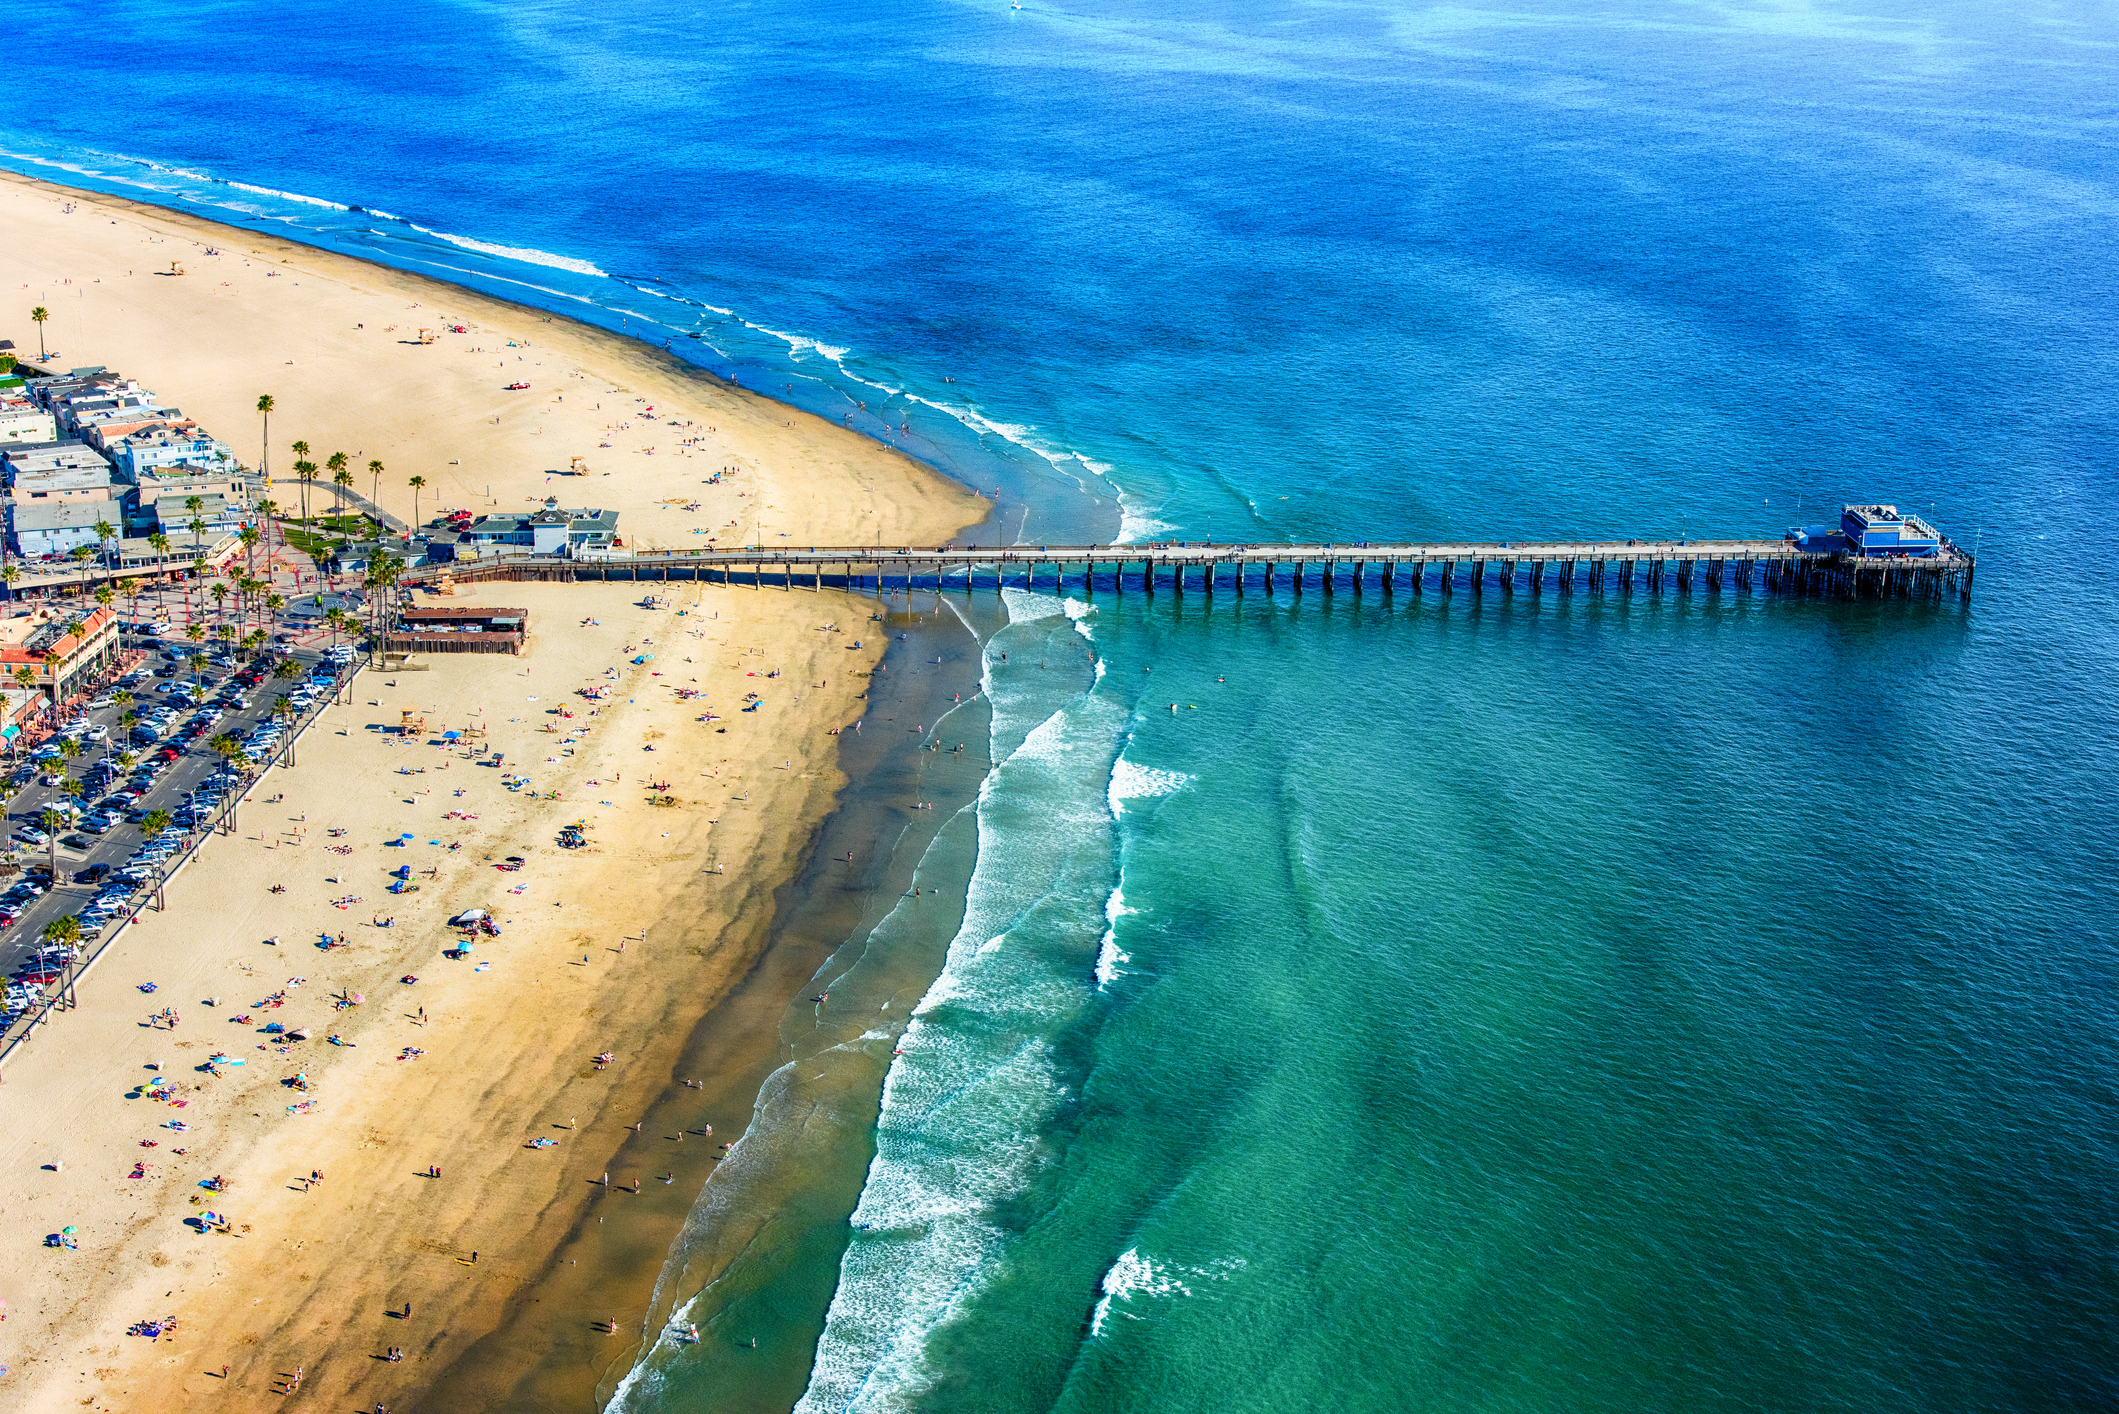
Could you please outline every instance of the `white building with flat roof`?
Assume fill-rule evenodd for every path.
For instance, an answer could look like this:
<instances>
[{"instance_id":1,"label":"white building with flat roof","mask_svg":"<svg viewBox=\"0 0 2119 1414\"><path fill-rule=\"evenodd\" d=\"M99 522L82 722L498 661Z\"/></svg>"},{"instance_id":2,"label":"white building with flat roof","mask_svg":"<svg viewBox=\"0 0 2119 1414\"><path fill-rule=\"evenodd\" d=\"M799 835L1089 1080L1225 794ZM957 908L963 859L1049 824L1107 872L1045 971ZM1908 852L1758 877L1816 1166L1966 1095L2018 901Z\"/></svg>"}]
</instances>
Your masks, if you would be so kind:
<instances>
[{"instance_id":1,"label":"white building with flat roof","mask_svg":"<svg viewBox=\"0 0 2119 1414\"><path fill-rule=\"evenodd\" d=\"M15 552L26 559L65 554L82 545L95 546L99 543L98 524L108 525L114 533L122 529L122 517L114 503L106 502L67 502L33 505L17 504L9 508L9 533Z\"/></svg>"},{"instance_id":2,"label":"white building with flat roof","mask_svg":"<svg viewBox=\"0 0 2119 1414\"><path fill-rule=\"evenodd\" d=\"M47 443L57 440L56 422L52 415L25 397L0 396L0 443L18 445Z\"/></svg>"}]
</instances>

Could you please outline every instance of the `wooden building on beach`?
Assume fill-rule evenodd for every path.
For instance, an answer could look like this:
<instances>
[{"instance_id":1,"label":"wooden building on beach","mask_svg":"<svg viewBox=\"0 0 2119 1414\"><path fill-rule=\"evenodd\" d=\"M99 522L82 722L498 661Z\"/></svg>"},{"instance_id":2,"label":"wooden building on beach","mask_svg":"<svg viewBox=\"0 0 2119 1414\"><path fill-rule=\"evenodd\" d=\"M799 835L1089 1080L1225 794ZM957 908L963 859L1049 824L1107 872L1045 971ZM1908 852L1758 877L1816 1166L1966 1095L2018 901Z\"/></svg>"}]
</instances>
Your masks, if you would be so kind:
<instances>
[{"instance_id":1,"label":"wooden building on beach","mask_svg":"<svg viewBox=\"0 0 2119 1414\"><path fill-rule=\"evenodd\" d=\"M404 609L383 643L386 652L493 653L521 654L526 641L527 612L520 608L458 606Z\"/></svg>"}]
</instances>

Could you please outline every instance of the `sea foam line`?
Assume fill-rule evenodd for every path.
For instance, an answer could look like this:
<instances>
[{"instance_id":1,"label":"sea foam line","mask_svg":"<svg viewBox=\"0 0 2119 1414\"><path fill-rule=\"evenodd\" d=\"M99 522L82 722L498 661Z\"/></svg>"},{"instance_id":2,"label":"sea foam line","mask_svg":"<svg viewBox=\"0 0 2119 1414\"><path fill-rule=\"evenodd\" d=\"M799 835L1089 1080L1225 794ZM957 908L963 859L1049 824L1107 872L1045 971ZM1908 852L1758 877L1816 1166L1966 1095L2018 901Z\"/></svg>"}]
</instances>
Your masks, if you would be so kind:
<instances>
[{"instance_id":1,"label":"sea foam line","mask_svg":"<svg viewBox=\"0 0 2119 1414\"><path fill-rule=\"evenodd\" d=\"M1083 489L1111 495L1121 507L1121 543L1136 542L1174 528L1124 489L1112 465L1039 438L1033 425L993 418L961 402L930 397L862 375L849 365L853 350L748 319L727 308L621 281L639 292L739 321L746 328L785 344L792 363L811 351L851 383L940 413L976 435L996 437L1038 458ZM469 252L601 280L620 280L590 261L535 248L490 241L430 228L377 208L242 181L134 155L83 148L88 157L210 188L219 188L327 211L373 216ZM273 221L328 235L322 228L304 226L289 214L213 199L205 192L177 189L106 168L28 152L0 148L0 157L133 187L200 204L213 205L262 221ZM422 260L433 269L503 280L522 288L690 335L698 331L680 329L644 312L619 308L597 299L519 279ZM732 356L715 345L714 351L725 358Z\"/></svg>"},{"instance_id":2,"label":"sea foam line","mask_svg":"<svg viewBox=\"0 0 2119 1414\"><path fill-rule=\"evenodd\" d=\"M1091 1002L1080 961L1103 931L1108 903L1111 822L1099 796L1123 727L1123 708L1091 692L1052 703L1048 674L997 672L1001 652L1053 645L1064 609L1051 596L1009 591L1010 625L988 640L986 692L993 704L997 764L978 794L979 847L964 916L940 974L915 1009L886 1076L875 1151L800 1414L911 1410L933 1381L928 1342L974 1299L1003 1263L1013 1235L995 1214L1049 1159L1040 1136L1069 1093L1049 1038Z\"/></svg>"}]
</instances>

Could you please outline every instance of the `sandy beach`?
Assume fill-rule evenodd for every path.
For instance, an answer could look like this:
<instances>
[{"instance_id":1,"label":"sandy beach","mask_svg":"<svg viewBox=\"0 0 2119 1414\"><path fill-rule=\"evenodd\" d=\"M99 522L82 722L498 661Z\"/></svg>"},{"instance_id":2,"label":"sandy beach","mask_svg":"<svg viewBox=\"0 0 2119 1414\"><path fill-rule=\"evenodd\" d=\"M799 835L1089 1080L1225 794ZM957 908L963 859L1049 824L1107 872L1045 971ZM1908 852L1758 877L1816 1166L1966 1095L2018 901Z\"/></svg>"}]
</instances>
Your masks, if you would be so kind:
<instances>
[{"instance_id":1,"label":"sandy beach","mask_svg":"<svg viewBox=\"0 0 2119 1414\"><path fill-rule=\"evenodd\" d=\"M575 1407L633 1348L660 1257L717 1156L749 1117L749 1097L678 1070L699 1020L758 967L773 908L844 782L831 732L855 721L884 638L857 597L683 586L657 607L630 586L486 583L444 602L521 606L532 622L526 655L431 657L420 672L364 673L245 804L237 834L217 839L103 960L68 1012L4 1070L0 1360L12 1409L236 1409L283 1407L289 1377L317 1407L409 1407L446 1370L464 1399L466 1353L522 1341L523 1358L486 1356L478 1387L516 1407ZM379 499L409 519L411 474L428 479L421 506L517 507L545 497L616 508L629 546L741 543L941 540L983 517L984 503L888 448L695 373L643 346L411 276L127 203L8 177L0 193L16 235L1 260L29 302L46 303L55 365L103 364L140 378L237 446L257 444L256 395L274 394L273 460L291 439L387 464ZM450 916L485 907L501 930L459 955ZM177 1329L157 1340L126 1335L135 1322L171 1317ZM157 1074L176 1080L175 1105L139 1094ZM43 1248L43 1235L72 1225L79 1251ZM449 323L471 332L411 343L416 328ZM229 1219L226 1235L186 1224L205 1209ZM164 1005L182 1018L175 1032L148 1025ZM590 476L546 480L581 456ZM385 892L400 866L417 892ZM557 843L579 821L588 847Z\"/></svg>"}]
</instances>

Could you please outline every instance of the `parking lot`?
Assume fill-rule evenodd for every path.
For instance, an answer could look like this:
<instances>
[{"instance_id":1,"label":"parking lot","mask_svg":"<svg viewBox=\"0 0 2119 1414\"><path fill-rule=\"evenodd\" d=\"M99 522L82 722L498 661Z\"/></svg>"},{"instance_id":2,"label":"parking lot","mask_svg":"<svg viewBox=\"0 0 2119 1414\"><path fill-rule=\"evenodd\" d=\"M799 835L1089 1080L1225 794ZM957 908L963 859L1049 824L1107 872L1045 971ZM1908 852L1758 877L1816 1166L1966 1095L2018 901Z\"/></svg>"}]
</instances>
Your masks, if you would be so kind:
<instances>
[{"instance_id":1,"label":"parking lot","mask_svg":"<svg viewBox=\"0 0 2119 1414\"><path fill-rule=\"evenodd\" d=\"M80 921L83 953L142 905L159 879L219 817L253 774L284 753L288 740L314 710L330 701L352 662L352 649L302 649L245 660L224 653L196 672L189 661L193 645L141 639L127 645L146 648L150 657L18 766L7 786L8 850L23 868L0 889L0 966L8 975L4 1022L9 1027L60 982L66 957L46 946L42 930L53 920L72 915ZM233 738L244 758L241 773L209 743L223 734ZM49 834L42 823L55 810L67 823ZM57 834L56 875L44 877L52 858L51 833ZM82 783L78 796L64 789L65 775ZM61 741L79 747L70 762L61 753ZM281 697L289 699L291 714L275 714Z\"/></svg>"}]
</instances>

